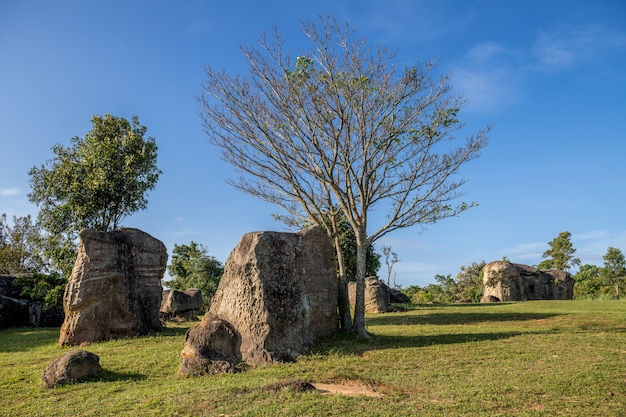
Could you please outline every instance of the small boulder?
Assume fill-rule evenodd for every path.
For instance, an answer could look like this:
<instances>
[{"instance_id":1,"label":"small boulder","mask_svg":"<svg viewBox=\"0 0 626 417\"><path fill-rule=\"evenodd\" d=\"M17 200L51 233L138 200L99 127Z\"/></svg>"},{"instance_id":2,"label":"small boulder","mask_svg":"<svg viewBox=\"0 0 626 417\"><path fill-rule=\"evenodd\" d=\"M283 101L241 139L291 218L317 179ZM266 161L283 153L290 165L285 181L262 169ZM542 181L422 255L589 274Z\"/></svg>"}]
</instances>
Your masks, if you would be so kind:
<instances>
[{"instance_id":1,"label":"small boulder","mask_svg":"<svg viewBox=\"0 0 626 417\"><path fill-rule=\"evenodd\" d=\"M184 348L181 354L182 359L179 371L179 376L197 376L201 375L232 372L236 370L236 366L241 360L240 350L241 342L241 337L231 324L207 313L200 323L187 331L184 343Z\"/></svg>"},{"instance_id":2,"label":"small boulder","mask_svg":"<svg viewBox=\"0 0 626 417\"><path fill-rule=\"evenodd\" d=\"M93 377L97 377L102 373L102 369L99 363L99 357L93 353L82 350L73 350L54 360L44 371L41 382L42 387L48 388L73 382L78 382Z\"/></svg>"}]
</instances>

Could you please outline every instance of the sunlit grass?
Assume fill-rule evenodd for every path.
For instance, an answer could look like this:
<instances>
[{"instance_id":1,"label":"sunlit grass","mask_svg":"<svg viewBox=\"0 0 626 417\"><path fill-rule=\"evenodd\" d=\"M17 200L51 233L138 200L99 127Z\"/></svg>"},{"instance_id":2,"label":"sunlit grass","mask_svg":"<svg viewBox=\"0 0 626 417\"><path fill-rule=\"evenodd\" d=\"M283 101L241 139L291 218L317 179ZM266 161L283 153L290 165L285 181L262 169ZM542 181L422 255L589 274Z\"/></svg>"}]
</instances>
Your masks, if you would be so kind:
<instances>
[{"instance_id":1,"label":"sunlit grass","mask_svg":"<svg viewBox=\"0 0 626 417\"><path fill-rule=\"evenodd\" d=\"M562 301L480 305L412 306L407 312L368 316L368 330L374 335L370 341L359 341L341 335L295 363L258 368L243 373L184 379L177 376L184 333L191 324L168 327L163 333L146 337L94 343L83 348L99 355L104 372L100 380L47 389L40 388L40 378L46 366L65 351L57 346L58 329L12 329L0 331L0 416L99 416L103 415L154 416L447 416L473 415L496 416L624 416L626 409L626 302L604 301ZM323 395L317 392L297 393L286 390L271 392L259 389L264 385L293 377L310 382L334 382L357 381L382 394L382 398Z\"/></svg>"}]
</instances>

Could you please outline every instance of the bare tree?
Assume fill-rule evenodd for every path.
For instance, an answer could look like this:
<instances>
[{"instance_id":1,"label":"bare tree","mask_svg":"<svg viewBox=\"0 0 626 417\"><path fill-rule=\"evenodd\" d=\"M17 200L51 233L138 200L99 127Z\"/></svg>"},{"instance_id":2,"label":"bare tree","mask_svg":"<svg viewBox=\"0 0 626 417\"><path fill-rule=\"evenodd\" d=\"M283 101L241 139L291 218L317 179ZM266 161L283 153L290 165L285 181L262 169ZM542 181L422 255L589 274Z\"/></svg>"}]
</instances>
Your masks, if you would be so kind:
<instances>
[{"instance_id":1,"label":"bare tree","mask_svg":"<svg viewBox=\"0 0 626 417\"><path fill-rule=\"evenodd\" d=\"M385 259L385 263L387 267L387 274L388 272L387 281L387 285L390 286L391 275L393 267L393 265L399 262L398 256L396 252L392 252L390 246L383 246L382 249L383 255ZM395 285L395 276L394 278L394 287Z\"/></svg>"},{"instance_id":2,"label":"bare tree","mask_svg":"<svg viewBox=\"0 0 626 417\"><path fill-rule=\"evenodd\" d=\"M448 77L436 78L431 75L436 65L432 61L401 69L393 63L396 54L382 47L372 49L365 40L353 40L353 32L348 25L340 26L334 19L321 17L319 24L304 22L301 29L313 45L293 59L285 49L285 41L277 30L272 36L261 35L257 47L241 48L249 63L249 75L245 77L206 67L206 82L199 97L203 125L211 143L220 148L223 158L242 172L241 177L230 182L236 187L252 195L281 206L291 215L303 216L320 225L322 215L337 207L345 214L356 236L357 249L356 303L352 329L358 336L368 338L364 317L364 285L367 247L378 239L397 229L426 224L459 214L475 203L452 203L464 194L460 190L465 180L454 180L453 176L463 164L476 158L487 143L488 128L470 137L461 145L446 145L454 139L454 132L464 125L456 117L465 101L451 94ZM385 218L375 224L369 221L369 214L380 205L387 209ZM322 222L330 234L336 232L328 222Z\"/></svg>"}]
</instances>

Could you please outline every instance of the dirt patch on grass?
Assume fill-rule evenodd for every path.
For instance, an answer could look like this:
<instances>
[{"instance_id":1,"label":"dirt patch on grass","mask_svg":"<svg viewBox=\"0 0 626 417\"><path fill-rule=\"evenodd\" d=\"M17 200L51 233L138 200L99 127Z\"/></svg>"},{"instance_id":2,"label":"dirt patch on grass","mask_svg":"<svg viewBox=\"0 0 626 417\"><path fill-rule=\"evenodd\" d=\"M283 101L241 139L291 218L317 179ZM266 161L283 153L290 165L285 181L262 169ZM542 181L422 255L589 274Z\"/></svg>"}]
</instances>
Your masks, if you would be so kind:
<instances>
[{"instance_id":1,"label":"dirt patch on grass","mask_svg":"<svg viewBox=\"0 0 626 417\"><path fill-rule=\"evenodd\" d=\"M366 384L361 381L355 380L347 380L333 381L322 383L309 383L301 380L293 379L287 379L278 382L265 385L259 388L262 391L268 391L275 392L285 390L295 392L301 392L316 391L324 395L331 395L333 394L349 396L364 396L380 398L382 395L374 390Z\"/></svg>"},{"instance_id":2,"label":"dirt patch on grass","mask_svg":"<svg viewBox=\"0 0 626 417\"><path fill-rule=\"evenodd\" d=\"M340 383L315 383L311 384L322 394L336 394L348 396L366 396L370 397L381 398L383 395L375 391L371 388L359 381L343 381Z\"/></svg>"}]
</instances>

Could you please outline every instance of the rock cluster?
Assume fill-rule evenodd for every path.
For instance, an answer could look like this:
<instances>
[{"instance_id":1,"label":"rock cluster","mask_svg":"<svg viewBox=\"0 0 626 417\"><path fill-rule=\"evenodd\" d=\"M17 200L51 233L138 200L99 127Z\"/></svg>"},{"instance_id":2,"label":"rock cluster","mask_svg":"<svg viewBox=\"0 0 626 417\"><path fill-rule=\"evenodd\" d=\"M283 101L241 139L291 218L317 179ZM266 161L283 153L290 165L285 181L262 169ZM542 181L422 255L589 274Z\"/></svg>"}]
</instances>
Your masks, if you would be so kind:
<instances>
[{"instance_id":1,"label":"rock cluster","mask_svg":"<svg viewBox=\"0 0 626 417\"><path fill-rule=\"evenodd\" d=\"M136 229L121 229L109 232L100 232L92 230L85 230L80 233L80 242L77 259L65 291L63 302L66 317L60 331L59 345L78 345L95 341L138 335L162 329L159 315L162 293L161 280L166 269L167 253L164 244L146 233Z\"/></svg>"},{"instance_id":2,"label":"rock cluster","mask_svg":"<svg viewBox=\"0 0 626 417\"><path fill-rule=\"evenodd\" d=\"M235 360L241 359L249 365L260 365L276 362L291 361L311 348L315 343L334 334L340 328L337 307L338 291L333 246L326 233L320 227L312 227L297 233L257 232L244 235L227 260L219 286L212 300L208 313L198 327L190 329L186 339L181 366L181 374L210 372L210 358L231 355L230 347L236 344ZM216 346L211 340L212 336L198 336L203 326L210 331L218 319L233 327L233 335L228 337L227 352L203 346ZM193 362L203 364L202 369L194 370L188 365Z\"/></svg>"},{"instance_id":3,"label":"rock cluster","mask_svg":"<svg viewBox=\"0 0 626 417\"><path fill-rule=\"evenodd\" d=\"M572 300L574 280L568 272L560 270L541 270L530 266L503 261L495 261L484 266L483 273L483 280L484 288L481 302L514 301L539 300Z\"/></svg>"}]
</instances>

